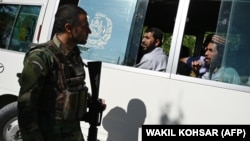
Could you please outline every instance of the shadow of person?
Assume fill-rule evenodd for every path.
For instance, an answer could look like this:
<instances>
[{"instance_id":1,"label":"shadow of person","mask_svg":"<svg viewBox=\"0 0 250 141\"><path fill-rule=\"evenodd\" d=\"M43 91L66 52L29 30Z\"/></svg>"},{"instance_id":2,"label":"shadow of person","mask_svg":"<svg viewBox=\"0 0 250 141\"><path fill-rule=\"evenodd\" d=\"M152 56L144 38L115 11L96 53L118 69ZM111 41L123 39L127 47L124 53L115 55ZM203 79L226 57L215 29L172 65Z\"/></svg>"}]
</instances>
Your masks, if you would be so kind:
<instances>
[{"instance_id":1,"label":"shadow of person","mask_svg":"<svg viewBox=\"0 0 250 141\"><path fill-rule=\"evenodd\" d=\"M116 107L110 110L108 114L103 118L103 122L102 123L104 128L108 133L107 141L137 141L138 139L138 131L139 129L143 124L145 120L146 116L146 109L145 105L141 100L137 99L133 99L129 101L127 108L127 112L123 109L120 107Z\"/></svg>"}]
</instances>

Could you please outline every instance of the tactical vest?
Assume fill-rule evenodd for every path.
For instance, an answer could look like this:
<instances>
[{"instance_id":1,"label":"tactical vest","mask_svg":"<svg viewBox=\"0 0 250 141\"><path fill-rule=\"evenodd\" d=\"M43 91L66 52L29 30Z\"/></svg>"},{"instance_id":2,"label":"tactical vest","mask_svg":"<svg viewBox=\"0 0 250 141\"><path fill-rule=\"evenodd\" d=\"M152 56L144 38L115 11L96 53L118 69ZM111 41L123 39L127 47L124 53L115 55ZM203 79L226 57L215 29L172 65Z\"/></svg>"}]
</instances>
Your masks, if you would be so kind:
<instances>
[{"instance_id":1,"label":"tactical vest","mask_svg":"<svg viewBox=\"0 0 250 141\"><path fill-rule=\"evenodd\" d=\"M54 79L48 82L56 82L54 90L56 94L56 98L55 107L51 109L55 109L55 118L59 120L64 120L69 121L82 119L86 113L87 109L87 100L89 95L87 87L85 85L85 75L84 64L82 61L79 50L77 50L79 53L73 57L74 58L65 56L59 51L57 46L52 42L54 41L50 41L44 44L38 45L32 48L31 51L37 49L44 47L47 52L53 57L54 64L55 68L51 68L51 76L49 76L49 79ZM25 57L26 59L29 53L29 51ZM43 107L45 106L40 106Z\"/></svg>"}]
</instances>

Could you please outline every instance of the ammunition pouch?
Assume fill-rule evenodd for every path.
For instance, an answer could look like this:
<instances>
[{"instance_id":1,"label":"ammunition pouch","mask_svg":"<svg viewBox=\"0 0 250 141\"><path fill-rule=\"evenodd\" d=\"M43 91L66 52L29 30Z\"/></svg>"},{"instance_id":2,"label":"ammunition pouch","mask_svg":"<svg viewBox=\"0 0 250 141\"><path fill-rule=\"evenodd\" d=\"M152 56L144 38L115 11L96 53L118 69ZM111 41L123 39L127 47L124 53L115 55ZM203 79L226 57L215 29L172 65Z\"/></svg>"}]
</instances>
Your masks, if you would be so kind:
<instances>
[{"instance_id":1,"label":"ammunition pouch","mask_svg":"<svg viewBox=\"0 0 250 141\"><path fill-rule=\"evenodd\" d=\"M59 119L69 121L79 120L86 115L87 109L88 91L87 87L86 86L83 90L79 91L73 91L65 90L61 93L58 93L57 99L56 102L56 113L57 119Z\"/></svg>"}]
</instances>

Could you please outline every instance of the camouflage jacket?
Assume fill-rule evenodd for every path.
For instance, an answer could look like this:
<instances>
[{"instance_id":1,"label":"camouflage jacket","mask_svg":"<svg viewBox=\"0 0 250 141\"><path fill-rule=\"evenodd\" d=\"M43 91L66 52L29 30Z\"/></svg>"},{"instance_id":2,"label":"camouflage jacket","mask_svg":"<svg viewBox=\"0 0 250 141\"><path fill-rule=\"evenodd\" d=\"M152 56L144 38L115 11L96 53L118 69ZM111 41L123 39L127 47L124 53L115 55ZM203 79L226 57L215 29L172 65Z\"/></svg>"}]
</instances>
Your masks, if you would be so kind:
<instances>
[{"instance_id":1,"label":"camouflage jacket","mask_svg":"<svg viewBox=\"0 0 250 141\"><path fill-rule=\"evenodd\" d=\"M80 52L77 47L65 57L61 52L60 42L55 35L53 39L47 43L36 45L35 47L31 48L29 52L27 52L24 61L24 67L22 71L21 75L19 79L20 88L18 100L18 119L19 125L21 132L26 133L26 132L33 136L38 140L43 140L42 133L43 132L40 126L43 122L40 117L44 115L41 114L52 116L55 120L64 120L65 117L72 121L79 119L83 115L78 115L75 110L79 110L79 108L86 108L87 103L85 96L87 92L87 88L85 86L85 77L84 64L80 56ZM79 97L79 93L83 92L85 97ZM69 101L68 105L64 103L65 101ZM69 110L73 106L73 112ZM66 97L74 95L74 97Z\"/></svg>"}]
</instances>

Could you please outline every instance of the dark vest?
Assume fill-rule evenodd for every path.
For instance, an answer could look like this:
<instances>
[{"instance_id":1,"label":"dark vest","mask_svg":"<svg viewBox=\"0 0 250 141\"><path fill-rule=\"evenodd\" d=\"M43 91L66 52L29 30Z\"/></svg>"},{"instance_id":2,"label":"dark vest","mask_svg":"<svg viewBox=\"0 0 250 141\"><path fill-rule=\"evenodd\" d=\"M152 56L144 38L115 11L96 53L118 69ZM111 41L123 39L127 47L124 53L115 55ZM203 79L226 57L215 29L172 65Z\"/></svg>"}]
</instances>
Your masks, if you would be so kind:
<instances>
[{"instance_id":1,"label":"dark vest","mask_svg":"<svg viewBox=\"0 0 250 141\"><path fill-rule=\"evenodd\" d=\"M51 113L56 116L54 117L59 120L68 120L68 121L80 119L86 114L87 106L88 90L85 84L85 75L84 64L80 55L80 50L76 47L70 55L66 56L62 54L60 50L53 42L54 41L50 41L44 44L38 45L32 48L31 51L35 49L41 48L44 52L49 54L53 59L51 60L52 62L50 66L48 75L46 76L46 80L43 89L42 95L39 100L39 104L38 109L42 111Z\"/></svg>"}]
</instances>

